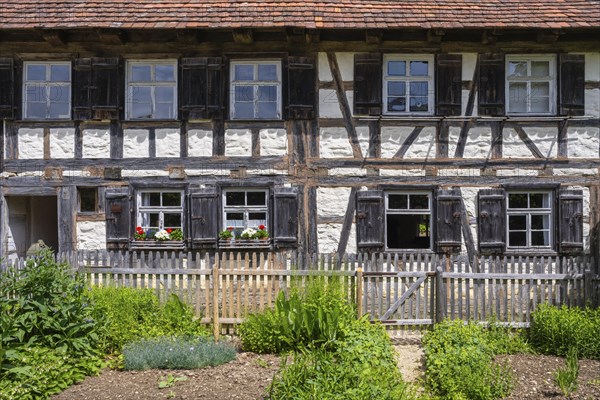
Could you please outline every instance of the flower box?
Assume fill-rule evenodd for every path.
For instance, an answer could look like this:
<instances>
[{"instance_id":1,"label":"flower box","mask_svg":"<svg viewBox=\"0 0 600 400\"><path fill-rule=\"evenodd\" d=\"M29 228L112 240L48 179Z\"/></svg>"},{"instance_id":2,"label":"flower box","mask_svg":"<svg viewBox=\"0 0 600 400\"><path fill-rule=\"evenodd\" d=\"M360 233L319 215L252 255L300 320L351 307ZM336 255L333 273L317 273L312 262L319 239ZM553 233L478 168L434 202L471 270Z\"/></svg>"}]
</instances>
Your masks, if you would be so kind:
<instances>
[{"instance_id":1,"label":"flower box","mask_svg":"<svg viewBox=\"0 0 600 400\"><path fill-rule=\"evenodd\" d=\"M149 251L158 250L185 250L185 241L168 241L146 240L132 240L130 243L130 250L145 250Z\"/></svg>"},{"instance_id":2,"label":"flower box","mask_svg":"<svg viewBox=\"0 0 600 400\"><path fill-rule=\"evenodd\" d=\"M230 240L220 239L218 243L220 248L242 249L247 248L251 249L260 248L267 248L267 249L271 247L271 238L265 239L234 239Z\"/></svg>"}]
</instances>

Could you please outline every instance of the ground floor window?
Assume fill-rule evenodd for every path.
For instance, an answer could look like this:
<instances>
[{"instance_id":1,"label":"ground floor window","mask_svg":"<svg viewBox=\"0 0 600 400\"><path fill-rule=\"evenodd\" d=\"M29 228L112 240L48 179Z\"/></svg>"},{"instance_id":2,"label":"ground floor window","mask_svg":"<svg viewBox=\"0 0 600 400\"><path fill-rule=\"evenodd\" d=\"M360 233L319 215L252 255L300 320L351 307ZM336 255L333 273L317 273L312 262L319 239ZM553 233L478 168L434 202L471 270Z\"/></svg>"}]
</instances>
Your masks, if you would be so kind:
<instances>
[{"instance_id":1,"label":"ground floor window","mask_svg":"<svg viewBox=\"0 0 600 400\"><path fill-rule=\"evenodd\" d=\"M387 250L404 249L432 249L431 230L431 194L427 192L387 192L385 195L385 238Z\"/></svg>"},{"instance_id":2,"label":"ground floor window","mask_svg":"<svg viewBox=\"0 0 600 400\"><path fill-rule=\"evenodd\" d=\"M552 242L552 193L548 191L538 191L534 192L520 191L512 191L507 193L507 239L509 248L551 248Z\"/></svg>"},{"instance_id":3,"label":"ground floor window","mask_svg":"<svg viewBox=\"0 0 600 400\"><path fill-rule=\"evenodd\" d=\"M236 188L223 190L223 220L222 230L231 229L236 237L240 237L242 232L248 228L258 229L261 226L268 227L268 190L261 188L254 189Z\"/></svg>"},{"instance_id":4,"label":"ground floor window","mask_svg":"<svg viewBox=\"0 0 600 400\"><path fill-rule=\"evenodd\" d=\"M157 190L146 190L137 192L137 227L141 227L144 231L153 230L183 229L183 191L163 190L155 189Z\"/></svg>"}]
</instances>

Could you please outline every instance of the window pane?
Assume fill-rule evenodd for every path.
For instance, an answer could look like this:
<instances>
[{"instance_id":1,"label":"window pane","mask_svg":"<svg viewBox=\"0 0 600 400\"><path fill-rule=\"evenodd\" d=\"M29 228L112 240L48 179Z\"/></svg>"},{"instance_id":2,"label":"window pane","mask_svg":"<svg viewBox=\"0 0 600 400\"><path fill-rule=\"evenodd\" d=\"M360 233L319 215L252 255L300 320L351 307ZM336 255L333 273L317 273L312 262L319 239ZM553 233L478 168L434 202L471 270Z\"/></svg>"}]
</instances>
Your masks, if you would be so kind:
<instances>
[{"instance_id":1,"label":"window pane","mask_svg":"<svg viewBox=\"0 0 600 400\"><path fill-rule=\"evenodd\" d=\"M153 117L153 118L160 119L172 119L174 118L173 111L173 104L171 103L156 103L155 110Z\"/></svg>"},{"instance_id":2,"label":"window pane","mask_svg":"<svg viewBox=\"0 0 600 400\"><path fill-rule=\"evenodd\" d=\"M407 111L406 110L406 101L405 97L388 97L388 111L401 112Z\"/></svg>"},{"instance_id":3,"label":"window pane","mask_svg":"<svg viewBox=\"0 0 600 400\"><path fill-rule=\"evenodd\" d=\"M544 193L531 193L530 196L530 208L549 208L549 195Z\"/></svg>"},{"instance_id":4,"label":"window pane","mask_svg":"<svg viewBox=\"0 0 600 400\"><path fill-rule=\"evenodd\" d=\"M234 106L234 118L237 119L253 119L254 117L254 105L253 103L249 103L245 102L247 103L235 103Z\"/></svg>"},{"instance_id":5,"label":"window pane","mask_svg":"<svg viewBox=\"0 0 600 400\"><path fill-rule=\"evenodd\" d=\"M131 75L130 82L151 82L151 65L131 65Z\"/></svg>"},{"instance_id":6,"label":"window pane","mask_svg":"<svg viewBox=\"0 0 600 400\"><path fill-rule=\"evenodd\" d=\"M181 193L177 192L172 193L170 192L168 193L163 193L162 196L163 203L162 205L166 207L180 207L181 205Z\"/></svg>"},{"instance_id":7,"label":"window pane","mask_svg":"<svg viewBox=\"0 0 600 400\"><path fill-rule=\"evenodd\" d=\"M174 66L172 65L156 65L155 68L155 81L158 82L174 82L175 80L174 70Z\"/></svg>"},{"instance_id":8,"label":"window pane","mask_svg":"<svg viewBox=\"0 0 600 400\"><path fill-rule=\"evenodd\" d=\"M46 118L46 104L37 102L33 103L34 102L28 102L27 105L27 118Z\"/></svg>"},{"instance_id":9,"label":"window pane","mask_svg":"<svg viewBox=\"0 0 600 400\"><path fill-rule=\"evenodd\" d=\"M531 215L531 229L538 230L548 229L549 227L549 215Z\"/></svg>"},{"instance_id":10,"label":"window pane","mask_svg":"<svg viewBox=\"0 0 600 400\"><path fill-rule=\"evenodd\" d=\"M512 215L510 216L509 217L509 230L511 231L522 230L526 230L527 228L527 217L524 215Z\"/></svg>"},{"instance_id":11,"label":"window pane","mask_svg":"<svg viewBox=\"0 0 600 400\"><path fill-rule=\"evenodd\" d=\"M248 192L247 195L247 199L248 203L246 204L253 206L262 206L266 205L266 193L261 191L257 192Z\"/></svg>"},{"instance_id":12,"label":"window pane","mask_svg":"<svg viewBox=\"0 0 600 400\"><path fill-rule=\"evenodd\" d=\"M535 82L531 84L531 112L549 112L549 100L550 96L549 89L549 82Z\"/></svg>"},{"instance_id":13,"label":"window pane","mask_svg":"<svg viewBox=\"0 0 600 400\"><path fill-rule=\"evenodd\" d=\"M534 77L546 77L550 76L550 69L549 62L547 61L532 61L531 64L531 76Z\"/></svg>"},{"instance_id":14,"label":"window pane","mask_svg":"<svg viewBox=\"0 0 600 400\"><path fill-rule=\"evenodd\" d=\"M131 118L151 118L152 116L152 108L150 103L133 103L131 109Z\"/></svg>"},{"instance_id":15,"label":"window pane","mask_svg":"<svg viewBox=\"0 0 600 400\"><path fill-rule=\"evenodd\" d=\"M164 216L164 228L179 228L182 226L181 221L181 214L179 213L165 213Z\"/></svg>"},{"instance_id":16,"label":"window pane","mask_svg":"<svg viewBox=\"0 0 600 400\"><path fill-rule=\"evenodd\" d=\"M242 191L238 192L229 191L227 192L226 193L226 205L228 206L232 206L245 205L245 192Z\"/></svg>"},{"instance_id":17,"label":"window pane","mask_svg":"<svg viewBox=\"0 0 600 400\"><path fill-rule=\"evenodd\" d=\"M528 208L528 195L525 193L512 193L508 195L508 201L509 199L508 206L510 208Z\"/></svg>"},{"instance_id":18,"label":"window pane","mask_svg":"<svg viewBox=\"0 0 600 400\"><path fill-rule=\"evenodd\" d=\"M275 65L258 65L258 80L261 81L276 81L278 80L277 75L277 66Z\"/></svg>"},{"instance_id":19,"label":"window pane","mask_svg":"<svg viewBox=\"0 0 600 400\"><path fill-rule=\"evenodd\" d=\"M243 213L233 212L228 212L227 211L226 216L227 221L243 221L244 217L244 215ZM233 226L238 226L236 225L230 225Z\"/></svg>"},{"instance_id":20,"label":"window pane","mask_svg":"<svg viewBox=\"0 0 600 400\"><path fill-rule=\"evenodd\" d=\"M142 86L140 87L135 87L131 88L130 93L131 93L130 100L133 103L146 103L150 104L152 100L151 93L151 88L146 86Z\"/></svg>"},{"instance_id":21,"label":"window pane","mask_svg":"<svg viewBox=\"0 0 600 400\"><path fill-rule=\"evenodd\" d=\"M531 245L534 246L549 246L549 232L547 231L535 231L531 233Z\"/></svg>"},{"instance_id":22,"label":"window pane","mask_svg":"<svg viewBox=\"0 0 600 400\"><path fill-rule=\"evenodd\" d=\"M225 218L225 229L231 227L236 228L234 231L234 236L239 237L241 233L244 228L244 217L243 213L235 213L227 212Z\"/></svg>"},{"instance_id":23,"label":"window pane","mask_svg":"<svg viewBox=\"0 0 600 400\"><path fill-rule=\"evenodd\" d=\"M46 79L46 66L44 65L37 65L33 64L33 65L29 64L31 65L27 65L27 74L26 79L29 81L45 81Z\"/></svg>"},{"instance_id":24,"label":"window pane","mask_svg":"<svg viewBox=\"0 0 600 400\"><path fill-rule=\"evenodd\" d=\"M527 75L527 62L515 61L511 61L510 63L509 61L508 72L508 76L511 77L526 77Z\"/></svg>"},{"instance_id":25,"label":"window pane","mask_svg":"<svg viewBox=\"0 0 600 400\"><path fill-rule=\"evenodd\" d=\"M406 74L406 62L404 61L389 61L388 64L388 75L395 76L405 76Z\"/></svg>"},{"instance_id":26,"label":"window pane","mask_svg":"<svg viewBox=\"0 0 600 400\"><path fill-rule=\"evenodd\" d=\"M428 64L430 64L426 61L411 61L410 64L410 75L413 76L428 76Z\"/></svg>"},{"instance_id":27,"label":"window pane","mask_svg":"<svg viewBox=\"0 0 600 400\"><path fill-rule=\"evenodd\" d=\"M411 95L410 102L410 111L419 112L423 112L428 111L428 98L426 97L412 97Z\"/></svg>"},{"instance_id":28,"label":"window pane","mask_svg":"<svg viewBox=\"0 0 600 400\"><path fill-rule=\"evenodd\" d=\"M263 213L249 213L248 216L248 226L256 228L261 225L265 225L266 223L266 213L262 212Z\"/></svg>"},{"instance_id":29,"label":"window pane","mask_svg":"<svg viewBox=\"0 0 600 400\"><path fill-rule=\"evenodd\" d=\"M428 111L428 82L410 82L410 96L411 94L410 103L410 111Z\"/></svg>"},{"instance_id":30,"label":"window pane","mask_svg":"<svg viewBox=\"0 0 600 400\"><path fill-rule=\"evenodd\" d=\"M386 231L387 229L386 244L389 249L426 249L430 248L430 215L389 214L386 217Z\"/></svg>"},{"instance_id":31,"label":"window pane","mask_svg":"<svg viewBox=\"0 0 600 400\"><path fill-rule=\"evenodd\" d=\"M410 195L410 209L429 209L429 200L427 195Z\"/></svg>"},{"instance_id":32,"label":"window pane","mask_svg":"<svg viewBox=\"0 0 600 400\"><path fill-rule=\"evenodd\" d=\"M155 90L155 95L156 101L161 102L167 102L172 103L174 98L173 93L174 95L174 88L172 87L156 87Z\"/></svg>"},{"instance_id":33,"label":"window pane","mask_svg":"<svg viewBox=\"0 0 600 400\"><path fill-rule=\"evenodd\" d=\"M146 193L142 193L142 206L159 206L161 205L160 200L160 193L144 192Z\"/></svg>"},{"instance_id":34,"label":"window pane","mask_svg":"<svg viewBox=\"0 0 600 400\"><path fill-rule=\"evenodd\" d=\"M254 100L254 86L235 86L235 101L238 102L250 102Z\"/></svg>"},{"instance_id":35,"label":"window pane","mask_svg":"<svg viewBox=\"0 0 600 400\"><path fill-rule=\"evenodd\" d=\"M64 103L68 104L70 96L70 86L50 86L49 97L50 102Z\"/></svg>"},{"instance_id":36,"label":"window pane","mask_svg":"<svg viewBox=\"0 0 600 400\"><path fill-rule=\"evenodd\" d=\"M97 209L97 189L91 188L79 188L79 206L80 204L79 212L95 212Z\"/></svg>"},{"instance_id":37,"label":"window pane","mask_svg":"<svg viewBox=\"0 0 600 400\"><path fill-rule=\"evenodd\" d=\"M141 224L143 228L144 227L148 228L149 227L158 228L159 224L159 214L157 213L143 213L141 214L142 220Z\"/></svg>"},{"instance_id":38,"label":"window pane","mask_svg":"<svg viewBox=\"0 0 600 400\"><path fill-rule=\"evenodd\" d=\"M526 246L526 232L510 232L509 235L509 246L515 247L516 246Z\"/></svg>"},{"instance_id":39,"label":"window pane","mask_svg":"<svg viewBox=\"0 0 600 400\"><path fill-rule=\"evenodd\" d=\"M527 112L527 87L526 83L509 83L509 96L510 112Z\"/></svg>"},{"instance_id":40,"label":"window pane","mask_svg":"<svg viewBox=\"0 0 600 400\"><path fill-rule=\"evenodd\" d=\"M234 70L234 80L241 81L250 81L254 80L254 70L253 65L250 65L243 64L239 65L235 65Z\"/></svg>"},{"instance_id":41,"label":"window pane","mask_svg":"<svg viewBox=\"0 0 600 400\"><path fill-rule=\"evenodd\" d=\"M406 83L404 82L388 82L388 95L391 96L405 96L406 92Z\"/></svg>"},{"instance_id":42,"label":"window pane","mask_svg":"<svg viewBox=\"0 0 600 400\"><path fill-rule=\"evenodd\" d=\"M51 103L49 109L48 118L52 119L65 118L69 118L70 114L70 108L68 103Z\"/></svg>"},{"instance_id":43,"label":"window pane","mask_svg":"<svg viewBox=\"0 0 600 400\"><path fill-rule=\"evenodd\" d=\"M277 104L276 102L270 103L265 103L262 102L258 103L258 111L257 118L262 119L273 119L278 117L277 108Z\"/></svg>"},{"instance_id":44,"label":"window pane","mask_svg":"<svg viewBox=\"0 0 600 400\"><path fill-rule=\"evenodd\" d=\"M258 99L256 100L263 102L276 102L277 100L277 86L259 86L258 89Z\"/></svg>"},{"instance_id":45,"label":"window pane","mask_svg":"<svg viewBox=\"0 0 600 400\"><path fill-rule=\"evenodd\" d=\"M66 65L50 65L50 80L54 82L66 82L70 81L70 66Z\"/></svg>"},{"instance_id":46,"label":"window pane","mask_svg":"<svg viewBox=\"0 0 600 400\"><path fill-rule=\"evenodd\" d=\"M407 209L408 207L408 195L404 194L390 194L388 197L388 208L391 209Z\"/></svg>"}]
</instances>

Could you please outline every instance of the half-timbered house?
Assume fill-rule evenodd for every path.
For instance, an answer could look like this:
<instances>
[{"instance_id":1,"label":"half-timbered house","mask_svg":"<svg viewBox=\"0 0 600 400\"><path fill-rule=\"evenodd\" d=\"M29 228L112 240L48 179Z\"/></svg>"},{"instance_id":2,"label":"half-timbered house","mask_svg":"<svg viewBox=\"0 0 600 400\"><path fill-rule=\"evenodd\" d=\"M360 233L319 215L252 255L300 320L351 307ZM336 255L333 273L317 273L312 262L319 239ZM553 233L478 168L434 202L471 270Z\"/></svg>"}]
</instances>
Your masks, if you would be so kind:
<instances>
[{"instance_id":1,"label":"half-timbered house","mask_svg":"<svg viewBox=\"0 0 600 400\"><path fill-rule=\"evenodd\" d=\"M571 254L596 249L600 227L600 2L592 0L425 1L355 0L260 1L90 0L54 1L8 0L0 1L0 137L1 157L0 236L2 257L22 256L38 239L60 251L95 249L155 250L257 248L269 251L292 247L309 253L412 252L483 254ZM271 238L265 241L219 240L219 233L231 227L238 240L243 229L263 225ZM135 240L136 229L182 229L183 240Z\"/></svg>"}]
</instances>

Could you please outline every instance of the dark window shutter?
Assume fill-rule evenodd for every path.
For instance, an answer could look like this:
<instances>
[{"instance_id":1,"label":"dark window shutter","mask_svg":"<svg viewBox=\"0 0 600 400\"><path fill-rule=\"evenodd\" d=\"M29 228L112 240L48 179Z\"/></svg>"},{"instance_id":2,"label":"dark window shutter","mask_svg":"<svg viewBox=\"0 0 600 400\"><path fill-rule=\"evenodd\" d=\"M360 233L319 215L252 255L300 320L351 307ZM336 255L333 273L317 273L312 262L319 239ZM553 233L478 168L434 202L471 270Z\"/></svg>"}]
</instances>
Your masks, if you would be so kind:
<instances>
[{"instance_id":1,"label":"dark window shutter","mask_svg":"<svg viewBox=\"0 0 600 400\"><path fill-rule=\"evenodd\" d=\"M223 107L222 104L222 89L223 71L221 58L215 57L212 58L202 57L196 58L183 58L180 63L181 77L179 105L180 103L180 115L181 119L204 119L221 116Z\"/></svg>"},{"instance_id":2,"label":"dark window shutter","mask_svg":"<svg viewBox=\"0 0 600 400\"><path fill-rule=\"evenodd\" d=\"M479 191L478 197L477 223L480 253L485 254L501 253L505 250L506 227L505 229L506 213L506 195L504 189L483 189Z\"/></svg>"},{"instance_id":3,"label":"dark window shutter","mask_svg":"<svg viewBox=\"0 0 600 400\"><path fill-rule=\"evenodd\" d=\"M435 234L437 251L442 252L455 252L460 250L461 244L461 193L460 189L438 189L436 195L436 227Z\"/></svg>"},{"instance_id":4,"label":"dark window shutter","mask_svg":"<svg viewBox=\"0 0 600 400\"><path fill-rule=\"evenodd\" d=\"M14 100L14 67L12 58L0 58L0 119L12 119L14 116L14 109L15 105Z\"/></svg>"},{"instance_id":5,"label":"dark window shutter","mask_svg":"<svg viewBox=\"0 0 600 400\"><path fill-rule=\"evenodd\" d=\"M558 212L559 224L558 228L559 238L559 250L563 253L575 253L583 251L583 191L579 190L560 189L558 203L559 203Z\"/></svg>"},{"instance_id":6,"label":"dark window shutter","mask_svg":"<svg viewBox=\"0 0 600 400\"><path fill-rule=\"evenodd\" d=\"M380 53L370 53L368 54L355 54L354 61L354 115L380 115L382 112L382 62Z\"/></svg>"},{"instance_id":7,"label":"dark window shutter","mask_svg":"<svg viewBox=\"0 0 600 400\"><path fill-rule=\"evenodd\" d=\"M559 99L560 115L566 115L580 116L585 114L585 104L584 100L585 94L585 55L560 54L559 59L559 74L560 80L559 93L560 101Z\"/></svg>"},{"instance_id":8,"label":"dark window shutter","mask_svg":"<svg viewBox=\"0 0 600 400\"><path fill-rule=\"evenodd\" d=\"M91 102L94 119L119 119L123 93L124 89L121 80L121 63L119 58L92 58L92 87ZM135 93L129 93L126 95L135 97Z\"/></svg>"},{"instance_id":9,"label":"dark window shutter","mask_svg":"<svg viewBox=\"0 0 600 400\"><path fill-rule=\"evenodd\" d=\"M91 58L82 58L73 60L73 71L72 75L73 79L73 120L88 120L92 118L90 91L91 81Z\"/></svg>"},{"instance_id":10,"label":"dark window shutter","mask_svg":"<svg viewBox=\"0 0 600 400\"><path fill-rule=\"evenodd\" d=\"M131 196L128 188L107 188L105 193L106 201L105 213L106 219L106 233L107 247L110 249L126 249L130 239L131 217Z\"/></svg>"},{"instance_id":11,"label":"dark window shutter","mask_svg":"<svg viewBox=\"0 0 600 400\"><path fill-rule=\"evenodd\" d=\"M501 116L505 114L505 61L504 54L479 54L479 85L478 100L479 104L478 111L479 115L486 116Z\"/></svg>"},{"instance_id":12,"label":"dark window shutter","mask_svg":"<svg viewBox=\"0 0 600 400\"><path fill-rule=\"evenodd\" d=\"M458 54L438 54L436 58L436 88L435 92L436 98L436 115L445 116L457 116L461 115L462 83L462 55Z\"/></svg>"},{"instance_id":13,"label":"dark window shutter","mask_svg":"<svg viewBox=\"0 0 600 400\"><path fill-rule=\"evenodd\" d=\"M357 191L356 204L356 226L357 244L358 248L383 248L384 244L384 224L383 219L384 209L383 192L378 190Z\"/></svg>"},{"instance_id":14,"label":"dark window shutter","mask_svg":"<svg viewBox=\"0 0 600 400\"><path fill-rule=\"evenodd\" d=\"M192 189L190 193L189 201L190 205L190 221L189 225L190 229L190 244L191 248L216 247L218 239L218 234L219 226L218 222L219 206L218 195L215 189Z\"/></svg>"},{"instance_id":15,"label":"dark window shutter","mask_svg":"<svg viewBox=\"0 0 600 400\"><path fill-rule=\"evenodd\" d=\"M287 118L292 119L313 119L315 116L315 61L314 57L293 57L288 57L287 70L288 75L287 80Z\"/></svg>"},{"instance_id":16,"label":"dark window shutter","mask_svg":"<svg viewBox=\"0 0 600 400\"><path fill-rule=\"evenodd\" d=\"M297 194L293 188L277 188L274 194L274 213L273 236L276 247L291 247L296 246L297 242L298 222L298 198Z\"/></svg>"}]
</instances>

